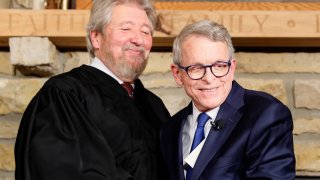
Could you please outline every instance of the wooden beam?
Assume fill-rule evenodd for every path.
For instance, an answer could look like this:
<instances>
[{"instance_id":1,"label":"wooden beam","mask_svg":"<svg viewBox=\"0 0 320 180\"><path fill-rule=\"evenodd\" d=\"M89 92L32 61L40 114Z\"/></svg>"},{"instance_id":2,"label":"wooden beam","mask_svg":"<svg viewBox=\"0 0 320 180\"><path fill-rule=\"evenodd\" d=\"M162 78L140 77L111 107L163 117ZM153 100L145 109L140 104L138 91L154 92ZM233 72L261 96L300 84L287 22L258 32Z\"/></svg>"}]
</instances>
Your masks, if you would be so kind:
<instances>
[{"instance_id":1,"label":"wooden beam","mask_svg":"<svg viewBox=\"0 0 320 180\"><path fill-rule=\"evenodd\" d=\"M15 10L2 9L0 12L0 36L37 36L60 37L81 37L85 35L85 28L89 18L89 10L30 10L21 10L13 9Z\"/></svg>"},{"instance_id":2,"label":"wooden beam","mask_svg":"<svg viewBox=\"0 0 320 180\"><path fill-rule=\"evenodd\" d=\"M92 0L76 0L76 9L90 9L91 7Z\"/></svg>"},{"instance_id":3,"label":"wooden beam","mask_svg":"<svg viewBox=\"0 0 320 180\"><path fill-rule=\"evenodd\" d=\"M171 47L173 39L181 30L186 25L202 19L210 19L218 22L227 27L233 38L235 45L247 47L254 46L267 46L306 47L320 47L320 11L314 9L320 9L320 3L298 3L295 10L292 10L295 3L283 3L283 7L278 6L279 3L267 3L259 8L268 7L272 10L251 10L259 7L255 6L255 4L261 5L261 3L233 3L239 10L161 10L166 8L164 1L161 7L157 7L158 17L161 23L160 28L154 33L154 47ZM85 29L89 16L89 10L69 10L65 11L59 10L28 10L4 9L0 11L0 47L8 47L8 37L21 36L41 36L49 37L58 47L67 48L85 48ZM207 7L218 9L232 9L232 6L226 6L225 3L213 3L209 2L197 3L189 3L171 2L176 5L170 8L178 8L182 9L187 8L199 9ZM276 6L280 10L274 10Z\"/></svg>"},{"instance_id":4,"label":"wooden beam","mask_svg":"<svg viewBox=\"0 0 320 180\"><path fill-rule=\"evenodd\" d=\"M320 10L320 2L157 2L154 4L157 10L225 10L230 11L228 10L245 11L257 10L264 11L315 11Z\"/></svg>"},{"instance_id":5,"label":"wooden beam","mask_svg":"<svg viewBox=\"0 0 320 180\"><path fill-rule=\"evenodd\" d=\"M155 2L154 5L157 10L267 10L290 11L308 11L312 10L313 11L320 10L320 2L184 2L178 1L180 2ZM92 0L77 0L76 5L76 9L90 9L91 7Z\"/></svg>"},{"instance_id":6,"label":"wooden beam","mask_svg":"<svg viewBox=\"0 0 320 180\"><path fill-rule=\"evenodd\" d=\"M158 16L161 22L161 30L156 32L156 36L176 36L185 25L204 19L208 19L213 20L227 27L232 36L234 37L262 38L268 37L273 38L294 38L311 37L320 38L320 11L205 11L207 10L200 11L190 10L186 11L180 10L163 10L159 12Z\"/></svg>"}]
</instances>

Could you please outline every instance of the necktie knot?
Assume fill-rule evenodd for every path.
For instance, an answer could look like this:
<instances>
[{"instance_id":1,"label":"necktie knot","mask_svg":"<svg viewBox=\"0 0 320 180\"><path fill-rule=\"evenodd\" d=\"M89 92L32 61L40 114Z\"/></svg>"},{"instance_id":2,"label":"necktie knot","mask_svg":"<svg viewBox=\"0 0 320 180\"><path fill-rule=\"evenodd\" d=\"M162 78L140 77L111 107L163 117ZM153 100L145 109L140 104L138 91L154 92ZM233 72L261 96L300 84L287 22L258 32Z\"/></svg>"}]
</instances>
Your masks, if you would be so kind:
<instances>
[{"instance_id":1,"label":"necktie knot","mask_svg":"<svg viewBox=\"0 0 320 180\"><path fill-rule=\"evenodd\" d=\"M208 120L209 119L211 118L204 112L202 113L198 116L198 126L196 127L200 127L203 128Z\"/></svg>"},{"instance_id":2,"label":"necktie knot","mask_svg":"<svg viewBox=\"0 0 320 180\"><path fill-rule=\"evenodd\" d=\"M126 82L125 82L121 84L126 90L130 98L131 97L132 99L133 95L133 88L130 83Z\"/></svg>"}]
</instances>

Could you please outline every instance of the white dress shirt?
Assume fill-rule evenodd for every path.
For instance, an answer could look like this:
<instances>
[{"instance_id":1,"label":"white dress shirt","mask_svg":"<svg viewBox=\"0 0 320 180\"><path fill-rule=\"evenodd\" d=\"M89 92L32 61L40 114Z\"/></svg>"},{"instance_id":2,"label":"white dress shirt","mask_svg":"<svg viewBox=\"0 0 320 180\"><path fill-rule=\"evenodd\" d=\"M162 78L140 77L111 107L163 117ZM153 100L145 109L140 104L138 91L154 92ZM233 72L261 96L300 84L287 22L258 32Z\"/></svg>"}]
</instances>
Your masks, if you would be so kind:
<instances>
[{"instance_id":1,"label":"white dress shirt","mask_svg":"<svg viewBox=\"0 0 320 180\"><path fill-rule=\"evenodd\" d=\"M94 67L104 72L113 78L121 84L123 83L123 81L117 77L114 73L101 62L101 60L96 57L95 57L90 64L90 66ZM132 84L130 85L133 86L134 89L134 84Z\"/></svg>"},{"instance_id":2,"label":"white dress shirt","mask_svg":"<svg viewBox=\"0 0 320 180\"><path fill-rule=\"evenodd\" d=\"M202 113L193 105L193 113L188 116L186 121L184 125L183 124L182 137L182 141L183 159L185 159L190 153L190 151L193 140L197 125L197 119L200 113ZM205 136L205 138L202 143L206 140L206 138L209 133L212 126L211 127L211 122L214 122L215 120L220 107L218 107L216 108L206 112L209 117L210 115L210 119L206 122L204 130ZM191 164L194 164L196 160L198 155L196 155L196 156L193 163ZM198 150L202 151L201 150L202 147L198 148Z\"/></svg>"}]
</instances>

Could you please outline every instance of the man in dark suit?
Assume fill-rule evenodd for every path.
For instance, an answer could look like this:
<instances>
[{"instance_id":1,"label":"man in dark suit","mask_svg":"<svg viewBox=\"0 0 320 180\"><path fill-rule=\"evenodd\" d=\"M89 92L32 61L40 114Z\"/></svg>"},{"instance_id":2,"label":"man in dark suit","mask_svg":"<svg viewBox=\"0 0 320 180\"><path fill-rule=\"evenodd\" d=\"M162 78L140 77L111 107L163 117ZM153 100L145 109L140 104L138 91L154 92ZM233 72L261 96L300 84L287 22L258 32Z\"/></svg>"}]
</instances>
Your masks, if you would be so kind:
<instances>
[{"instance_id":1,"label":"man in dark suit","mask_svg":"<svg viewBox=\"0 0 320 180\"><path fill-rule=\"evenodd\" d=\"M16 180L147 180L166 179L160 151L159 133L162 123L168 120L170 116L161 99L144 87L138 78L146 66L152 43L152 35L156 22L156 14L152 5L146 0L132 0L128 1L116 0L94 0L87 30L88 49L92 58L91 65L83 65L66 73L50 78L31 101L22 118L16 142L15 150L16 170L15 174Z\"/></svg>"},{"instance_id":2,"label":"man in dark suit","mask_svg":"<svg viewBox=\"0 0 320 180\"><path fill-rule=\"evenodd\" d=\"M293 125L292 117L289 109L277 99L266 93L244 89L234 79L236 61L230 35L225 27L209 20L203 20L185 27L174 41L173 50L174 64L171 65L171 70L177 84L184 87L185 91L192 100L190 104L176 114L164 125L161 135L161 143L163 155L168 169L171 180L225 180L254 179L292 180L295 176L295 160L292 135Z\"/></svg>"}]
</instances>

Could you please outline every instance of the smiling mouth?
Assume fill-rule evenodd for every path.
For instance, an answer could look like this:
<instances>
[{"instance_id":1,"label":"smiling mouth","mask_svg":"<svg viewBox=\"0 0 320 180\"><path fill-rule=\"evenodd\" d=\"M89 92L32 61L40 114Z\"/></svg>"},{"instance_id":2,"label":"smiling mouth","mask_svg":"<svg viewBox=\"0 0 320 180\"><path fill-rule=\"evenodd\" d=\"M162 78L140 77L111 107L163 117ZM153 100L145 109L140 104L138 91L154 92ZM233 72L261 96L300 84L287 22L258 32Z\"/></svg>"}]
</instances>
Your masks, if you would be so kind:
<instances>
[{"instance_id":1,"label":"smiling mouth","mask_svg":"<svg viewBox=\"0 0 320 180\"><path fill-rule=\"evenodd\" d=\"M130 54L138 56L142 56L143 55L143 51L139 49L129 49L126 51Z\"/></svg>"},{"instance_id":2,"label":"smiling mouth","mask_svg":"<svg viewBox=\"0 0 320 180\"><path fill-rule=\"evenodd\" d=\"M142 50L138 49L129 49L126 51L131 52L138 53L142 53Z\"/></svg>"},{"instance_id":3,"label":"smiling mouth","mask_svg":"<svg viewBox=\"0 0 320 180\"><path fill-rule=\"evenodd\" d=\"M217 87L213 88L211 88L199 89L200 91L207 92L213 92L217 90L219 88Z\"/></svg>"}]
</instances>

